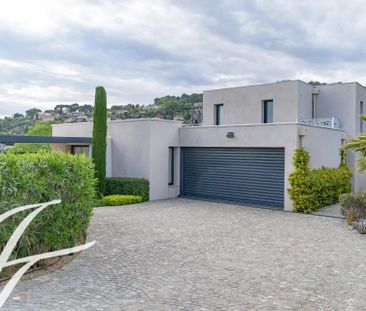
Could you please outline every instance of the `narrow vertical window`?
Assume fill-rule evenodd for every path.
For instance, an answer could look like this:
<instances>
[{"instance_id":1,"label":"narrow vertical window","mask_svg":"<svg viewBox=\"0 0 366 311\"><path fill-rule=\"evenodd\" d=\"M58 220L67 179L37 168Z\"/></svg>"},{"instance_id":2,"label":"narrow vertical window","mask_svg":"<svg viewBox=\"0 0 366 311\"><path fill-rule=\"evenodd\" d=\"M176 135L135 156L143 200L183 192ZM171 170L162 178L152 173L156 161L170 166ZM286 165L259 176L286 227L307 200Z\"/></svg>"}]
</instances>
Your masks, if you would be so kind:
<instances>
[{"instance_id":1,"label":"narrow vertical window","mask_svg":"<svg viewBox=\"0 0 366 311\"><path fill-rule=\"evenodd\" d=\"M273 121L273 100L264 100L262 103L262 122L265 123L272 123Z\"/></svg>"},{"instance_id":2,"label":"narrow vertical window","mask_svg":"<svg viewBox=\"0 0 366 311\"><path fill-rule=\"evenodd\" d=\"M364 131L363 125L364 121L363 122L362 117L364 114L363 101L360 101L360 133L363 133Z\"/></svg>"},{"instance_id":3,"label":"narrow vertical window","mask_svg":"<svg viewBox=\"0 0 366 311\"><path fill-rule=\"evenodd\" d=\"M223 120L224 106L223 104L218 104L216 105L215 106L215 114L214 112L215 118L215 125L219 125L223 124Z\"/></svg>"},{"instance_id":4,"label":"narrow vertical window","mask_svg":"<svg viewBox=\"0 0 366 311\"><path fill-rule=\"evenodd\" d=\"M175 167L174 160L174 147L169 147L169 169L168 184L170 185L174 185L174 165Z\"/></svg>"}]
</instances>

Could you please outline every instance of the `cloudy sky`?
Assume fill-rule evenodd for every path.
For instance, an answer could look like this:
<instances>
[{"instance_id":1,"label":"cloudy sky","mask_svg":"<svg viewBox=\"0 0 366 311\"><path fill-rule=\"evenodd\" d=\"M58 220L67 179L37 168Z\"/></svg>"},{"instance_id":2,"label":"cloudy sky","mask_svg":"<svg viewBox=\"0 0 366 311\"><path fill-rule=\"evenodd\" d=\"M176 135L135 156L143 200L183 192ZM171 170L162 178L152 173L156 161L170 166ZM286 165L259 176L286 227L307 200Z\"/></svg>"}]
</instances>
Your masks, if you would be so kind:
<instances>
[{"instance_id":1,"label":"cloudy sky","mask_svg":"<svg viewBox=\"0 0 366 311\"><path fill-rule=\"evenodd\" d=\"M44 109L51 108L58 104L93 103L94 87L101 84L106 87L109 97L109 104L151 104L155 97L195 92L200 92L204 89L270 82L287 79L318 80L326 82L343 81L357 81L366 85L366 11L364 1L351 0L345 1L237 0L55 0L0 0L0 116L21 112L33 107Z\"/></svg>"}]
</instances>

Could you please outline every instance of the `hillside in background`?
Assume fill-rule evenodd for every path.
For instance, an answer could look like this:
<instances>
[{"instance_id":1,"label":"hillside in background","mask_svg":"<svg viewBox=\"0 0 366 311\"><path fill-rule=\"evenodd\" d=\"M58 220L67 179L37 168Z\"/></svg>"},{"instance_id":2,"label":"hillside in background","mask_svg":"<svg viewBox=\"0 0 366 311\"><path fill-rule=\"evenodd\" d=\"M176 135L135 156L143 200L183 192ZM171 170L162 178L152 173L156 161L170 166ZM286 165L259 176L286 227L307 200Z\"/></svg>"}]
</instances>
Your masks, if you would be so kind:
<instances>
[{"instance_id":1,"label":"hillside in background","mask_svg":"<svg viewBox=\"0 0 366 311\"><path fill-rule=\"evenodd\" d=\"M113 120L124 119L147 118L158 118L175 120L179 120L185 123L199 123L202 116L202 94L192 94L183 94L180 96L172 96L168 95L160 98L155 98L153 104L146 106L130 104L126 105L114 106L108 109L108 117ZM54 123L70 123L91 121L93 113L93 106L89 105L80 105L75 103L70 105L58 105L53 109L44 111L34 108L27 110L25 114L17 113L10 117L4 119L0 119L0 135L23 135L39 121Z\"/></svg>"}]
</instances>

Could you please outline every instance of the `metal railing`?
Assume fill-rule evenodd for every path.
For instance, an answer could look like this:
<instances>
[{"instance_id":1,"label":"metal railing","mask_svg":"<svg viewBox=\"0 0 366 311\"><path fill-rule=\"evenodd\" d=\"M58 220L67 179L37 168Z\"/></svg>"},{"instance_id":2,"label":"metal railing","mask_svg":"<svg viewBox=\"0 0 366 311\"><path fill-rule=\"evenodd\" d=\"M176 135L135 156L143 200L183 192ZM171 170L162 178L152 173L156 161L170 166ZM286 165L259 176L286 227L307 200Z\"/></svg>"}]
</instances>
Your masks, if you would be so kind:
<instances>
[{"instance_id":1,"label":"metal railing","mask_svg":"<svg viewBox=\"0 0 366 311\"><path fill-rule=\"evenodd\" d=\"M298 123L302 123L304 124L330 128L339 129L341 128L341 124L340 120L334 117L329 117L327 118L323 118L303 119L297 119Z\"/></svg>"}]
</instances>

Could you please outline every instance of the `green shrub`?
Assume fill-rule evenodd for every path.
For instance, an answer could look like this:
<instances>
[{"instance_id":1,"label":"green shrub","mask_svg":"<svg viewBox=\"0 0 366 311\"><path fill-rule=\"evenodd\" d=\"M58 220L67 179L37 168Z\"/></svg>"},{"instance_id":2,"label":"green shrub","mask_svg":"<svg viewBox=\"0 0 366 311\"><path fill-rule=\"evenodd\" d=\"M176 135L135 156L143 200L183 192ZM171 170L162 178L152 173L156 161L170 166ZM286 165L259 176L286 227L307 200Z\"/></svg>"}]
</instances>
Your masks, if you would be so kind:
<instances>
[{"instance_id":1,"label":"green shrub","mask_svg":"<svg viewBox=\"0 0 366 311\"><path fill-rule=\"evenodd\" d=\"M142 197L144 202L149 200L149 181L141 178L116 177L115 177L107 178L106 181L104 196L117 194L128 195L137 195Z\"/></svg>"},{"instance_id":2,"label":"green shrub","mask_svg":"<svg viewBox=\"0 0 366 311\"><path fill-rule=\"evenodd\" d=\"M139 203L143 201L143 199L141 196L131 195L108 195L110 196L106 196L101 199L101 203L105 206L117 206L131 204L135 203Z\"/></svg>"},{"instance_id":3,"label":"green shrub","mask_svg":"<svg viewBox=\"0 0 366 311\"><path fill-rule=\"evenodd\" d=\"M92 206L94 201L96 180L94 178L94 171L92 161L84 156L74 156L70 154L42 152L34 154L10 154L0 155L0 214L17 206L29 204L46 202L56 199L61 199L63 203L48 207L37 216L31 223L20 239L12 255L13 258L17 258L61 249L75 246L84 240L92 213ZM14 215L0 225L0 249L2 249L17 225L30 211Z\"/></svg>"},{"instance_id":4,"label":"green shrub","mask_svg":"<svg viewBox=\"0 0 366 311\"><path fill-rule=\"evenodd\" d=\"M351 186L350 179L352 174L350 169L345 164L341 164L338 168L332 168L324 167L317 169L309 169L310 155L303 149L296 149L294 157L294 163L295 171L290 174L289 181L291 187L288 191L293 203L293 209L300 212L309 213L325 206L337 203L341 194L351 192Z\"/></svg>"},{"instance_id":5,"label":"green shrub","mask_svg":"<svg viewBox=\"0 0 366 311\"><path fill-rule=\"evenodd\" d=\"M360 193L348 194L344 194L340 196L340 200L341 210L342 215L346 217L348 224L350 224L355 221L358 221L359 219L366 218L366 193L362 192L358 192Z\"/></svg>"}]
</instances>

